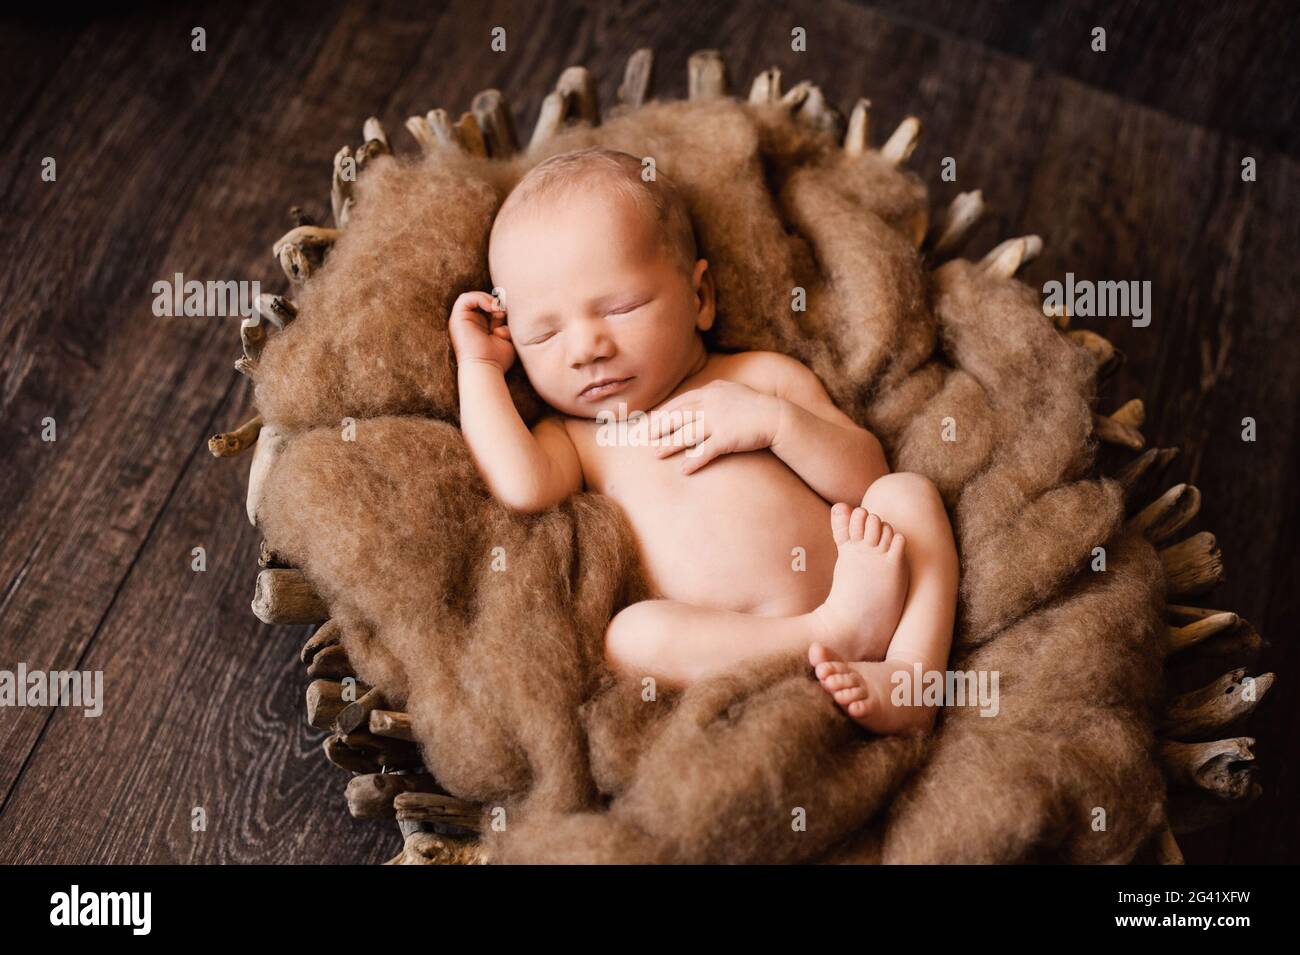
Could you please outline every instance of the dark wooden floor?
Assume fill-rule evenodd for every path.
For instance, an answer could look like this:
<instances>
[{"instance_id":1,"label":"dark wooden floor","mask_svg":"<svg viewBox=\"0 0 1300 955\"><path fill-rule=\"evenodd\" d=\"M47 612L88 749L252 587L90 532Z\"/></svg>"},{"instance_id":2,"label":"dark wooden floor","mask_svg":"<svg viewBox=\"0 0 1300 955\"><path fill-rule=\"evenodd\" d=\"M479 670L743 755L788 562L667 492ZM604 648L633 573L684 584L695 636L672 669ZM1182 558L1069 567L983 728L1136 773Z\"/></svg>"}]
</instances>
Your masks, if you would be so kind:
<instances>
[{"instance_id":1,"label":"dark wooden floor","mask_svg":"<svg viewBox=\"0 0 1300 955\"><path fill-rule=\"evenodd\" d=\"M511 99L521 129L530 130L543 93L566 64L588 64L611 102L628 52L655 46L660 95L684 96L686 56L697 47L722 48L742 89L768 64L819 83L846 112L859 94L872 97L878 137L911 112L925 121L913 163L941 199L980 186L994 211L975 237L976 252L1011 234L1042 233L1047 250L1024 276L1033 284L1063 275L1152 281L1155 306L1150 328L1101 319L1078 323L1109 335L1130 357L1103 397L1104 411L1135 395L1147 400L1149 440L1184 450L1169 478L1195 481L1206 500L1194 527L1217 532L1230 578L1206 603L1245 614L1272 643L1263 664L1282 678L1253 721L1266 796L1245 819L1183 840L1189 862L1295 861L1300 844L1296 625L1300 618L1297 522L1300 182L1294 21L1283 4L993 3L622 3L335 4L294 0L222 7L179 3L112 10L86 20L60 12L6 23L0 35L0 125L10 160L0 165L4 250L0 263L0 668L104 670L107 708L97 720L58 708L0 710L0 862L376 862L397 850L394 826L353 822L343 809L343 775L326 764L303 718L302 629L262 627L249 613L259 537L242 514L248 461L213 460L204 439L250 415L249 384L233 372L238 319L154 318L151 285L162 278L256 279L276 291L285 283L269 253L294 202L324 217L331 155L374 113L400 142L404 117L437 106L462 111L475 91L495 85ZM1106 55L1087 49L1093 25L1109 29ZM789 51L791 27L808 29L808 54ZM489 52L491 27L507 28L508 53ZM959 182L939 182L939 161L956 157ZM1258 420L1258 442L1238 439L1243 416ZM1241 157L1257 159L1258 181L1241 182ZM190 51L193 26L207 29L207 52ZM57 182L40 181L44 156L57 159ZM194 546L207 549L207 572L189 569ZM39 440L45 417L57 420L58 441ZM190 831L194 807L205 809L207 831Z\"/></svg>"}]
</instances>

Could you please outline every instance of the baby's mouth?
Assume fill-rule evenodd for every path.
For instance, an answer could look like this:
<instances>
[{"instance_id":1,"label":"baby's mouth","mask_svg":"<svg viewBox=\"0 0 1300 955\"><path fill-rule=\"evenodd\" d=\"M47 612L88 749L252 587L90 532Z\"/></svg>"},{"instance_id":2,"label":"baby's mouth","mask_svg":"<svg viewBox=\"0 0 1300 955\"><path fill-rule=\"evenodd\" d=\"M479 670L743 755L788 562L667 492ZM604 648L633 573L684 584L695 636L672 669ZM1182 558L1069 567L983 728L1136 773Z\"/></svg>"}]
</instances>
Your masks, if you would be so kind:
<instances>
[{"instance_id":1,"label":"baby's mouth","mask_svg":"<svg viewBox=\"0 0 1300 955\"><path fill-rule=\"evenodd\" d=\"M608 378L600 379L586 386L578 395L578 399L589 400L597 400L622 390L635 376L631 376L624 378Z\"/></svg>"}]
</instances>

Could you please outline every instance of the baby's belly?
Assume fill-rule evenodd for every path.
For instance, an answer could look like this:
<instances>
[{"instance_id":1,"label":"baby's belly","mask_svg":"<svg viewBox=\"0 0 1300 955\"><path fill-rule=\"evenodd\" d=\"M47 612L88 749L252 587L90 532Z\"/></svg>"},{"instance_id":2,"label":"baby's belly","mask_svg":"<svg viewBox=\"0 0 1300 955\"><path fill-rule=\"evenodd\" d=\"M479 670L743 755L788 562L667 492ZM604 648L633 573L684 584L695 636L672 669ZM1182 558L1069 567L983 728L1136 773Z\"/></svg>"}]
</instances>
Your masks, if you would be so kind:
<instances>
[{"instance_id":1,"label":"baby's belly","mask_svg":"<svg viewBox=\"0 0 1300 955\"><path fill-rule=\"evenodd\" d=\"M644 565L660 595L692 604L758 614L785 615L805 612L821 604L829 590L837 552L829 526L829 505L769 450L721 456L691 475L680 474L684 451L661 461L647 448L627 447L608 450L599 490L621 503L638 538Z\"/></svg>"}]
</instances>

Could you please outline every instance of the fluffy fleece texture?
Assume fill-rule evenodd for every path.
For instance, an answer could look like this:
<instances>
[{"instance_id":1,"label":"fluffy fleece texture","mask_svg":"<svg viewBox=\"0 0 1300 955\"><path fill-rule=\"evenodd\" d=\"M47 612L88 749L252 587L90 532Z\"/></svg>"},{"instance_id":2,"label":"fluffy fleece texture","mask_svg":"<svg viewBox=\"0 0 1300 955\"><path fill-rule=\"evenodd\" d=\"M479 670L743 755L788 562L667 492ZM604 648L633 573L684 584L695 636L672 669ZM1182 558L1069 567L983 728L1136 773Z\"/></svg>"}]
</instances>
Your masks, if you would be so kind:
<instances>
[{"instance_id":1,"label":"fluffy fleece texture","mask_svg":"<svg viewBox=\"0 0 1300 955\"><path fill-rule=\"evenodd\" d=\"M1126 861L1150 832L1165 792L1151 753L1160 690L1163 579L1152 547L1123 529L1120 487L1091 477L1093 362L1044 321L1034 292L1016 281L991 278L963 259L928 272L916 248L928 220L924 186L870 152L855 159L778 109L714 100L650 104L598 127L572 126L541 149L507 162L456 156L377 160L361 176L352 224L299 295L300 317L267 345L256 373L256 403L266 422L290 436L258 515L269 545L307 573L345 629L344 645L359 674L410 714L428 766L449 793L506 807L507 829L484 836L493 858L506 862L901 862ZM954 522L964 570L951 668L1000 672L1000 714L951 707L928 739L872 737L854 725L819 687L802 657L767 659L691 688L643 702L640 682L614 677L602 662L603 629L620 607L648 595L627 524L611 500L584 493L539 516L513 515L489 497L458 430L454 362L445 327L457 293L487 286L486 240L493 213L526 170L549 155L595 143L650 156L681 186L718 283L720 316L709 345L715 350L774 349L800 358L817 373L839 405L882 439L895 469L925 473L941 490ZM515 366L510 387L530 424L543 409ZM1088 571L1089 551L1105 545L1107 572ZM807 312L791 312L792 287L807 289ZM339 439L343 418L357 419L355 442ZM957 441L942 440L944 418L954 421Z\"/></svg>"}]
</instances>

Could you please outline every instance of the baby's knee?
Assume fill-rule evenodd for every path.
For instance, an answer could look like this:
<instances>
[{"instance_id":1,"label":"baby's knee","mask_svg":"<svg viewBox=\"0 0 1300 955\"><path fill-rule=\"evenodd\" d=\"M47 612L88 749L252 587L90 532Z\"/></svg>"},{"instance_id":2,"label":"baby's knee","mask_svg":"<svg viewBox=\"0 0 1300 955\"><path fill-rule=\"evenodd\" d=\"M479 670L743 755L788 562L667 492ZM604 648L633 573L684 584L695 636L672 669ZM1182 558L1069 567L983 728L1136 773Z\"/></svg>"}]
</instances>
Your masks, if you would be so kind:
<instances>
[{"instance_id":1,"label":"baby's knee","mask_svg":"<svg viewBox=\"0 0 1300 955\"><path fill-rule=\"evenodd\" d=\"M606 629L604 651L606 663L615 671L626 672L636 669L638 662L653 658L655 651L654 643L662 628L656 601L643 601L629 605L613 617Z\"/></svg>"},{"instance_id":2,"label":"baby's knee","mask_svg":"<svg viewBox=\"0 0 1300 955\"><path fill-rule=\"evenodd\" d=\"M890 519L890 512L900 513L933 515L946 514L942 497L934 483L924 475L914 472L894 472L880 477L871 484L863 498L862 506L873 512L880 511L886 519Z\"/></svg>"}]
</instances>

